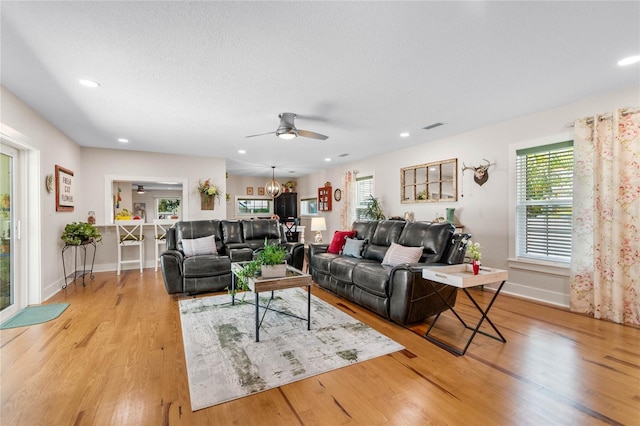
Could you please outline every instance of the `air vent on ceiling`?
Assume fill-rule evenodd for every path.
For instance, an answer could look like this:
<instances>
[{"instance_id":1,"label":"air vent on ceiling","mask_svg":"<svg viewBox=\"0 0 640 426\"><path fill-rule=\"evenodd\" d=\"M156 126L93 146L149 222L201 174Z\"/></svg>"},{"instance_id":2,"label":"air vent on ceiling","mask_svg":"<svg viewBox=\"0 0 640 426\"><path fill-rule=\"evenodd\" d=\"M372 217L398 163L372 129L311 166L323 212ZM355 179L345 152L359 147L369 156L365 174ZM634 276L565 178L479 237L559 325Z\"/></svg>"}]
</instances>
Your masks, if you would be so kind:
<instances>
[{"instance_id":1,"label":"air vent on ceiling","mask_svg":"<svg viewBox=\"0 0 640 426\"><path fill-rule=\"evenodd\" d=\"M338 157L345 157L349 155L348 153L346 153L338 155Z\"/></svg>"},{"instance_id":2,"label":"air vent on ceiling","mask_svg":"<svg viewBox=\"0 0 640 426\"><path fill-rule=\"evenodd\" d=\"M438 127L443 125L445 123L438 122L429 125L425 127L423 127L423 129L428 130Z\"/></svg>"}]
</instances>

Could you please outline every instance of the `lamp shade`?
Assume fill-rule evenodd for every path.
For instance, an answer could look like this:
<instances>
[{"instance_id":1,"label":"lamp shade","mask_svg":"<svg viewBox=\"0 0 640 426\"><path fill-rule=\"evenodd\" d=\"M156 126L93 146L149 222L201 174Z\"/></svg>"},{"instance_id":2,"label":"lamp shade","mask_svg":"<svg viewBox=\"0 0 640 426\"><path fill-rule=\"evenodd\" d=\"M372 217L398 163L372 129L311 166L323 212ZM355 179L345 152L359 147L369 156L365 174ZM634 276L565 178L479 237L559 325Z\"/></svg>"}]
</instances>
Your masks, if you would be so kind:
<instances>
[{"instance_id":1,"label":"lamp shade","mask_svg":"<svg viewBox=\"0 0 640 426\"><path fill-rule=\"evenodd\" d=\"M326 230L326 225L325 218L323 217L313 217L311 221L311 231L322 231Z\"/></svg>"}]
</instances>

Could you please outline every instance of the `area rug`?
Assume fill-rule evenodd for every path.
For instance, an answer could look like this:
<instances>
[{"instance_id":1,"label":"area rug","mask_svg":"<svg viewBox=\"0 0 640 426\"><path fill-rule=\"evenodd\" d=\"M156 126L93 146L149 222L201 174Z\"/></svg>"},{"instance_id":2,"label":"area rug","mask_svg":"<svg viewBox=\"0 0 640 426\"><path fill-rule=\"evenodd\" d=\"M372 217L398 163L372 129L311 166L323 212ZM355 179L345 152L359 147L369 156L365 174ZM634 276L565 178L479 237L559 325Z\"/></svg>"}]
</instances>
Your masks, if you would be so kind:
<instances>
[{"instance_id":1,"label":"area rug","mask_svg":"<svg viewBox=\"0 0 640 426\"><path fill-rule=\"evenodd\" d=\"M403 349L399 344L314 296L311 301L311 330L306 330L308 322L272 311L266 313L260 331L260 342L255 342L255 306L251 302L232 305L229 294L195 299L181 300L179 304L192 410L194 411L266 390ZM296 288L277 291L270 307L305 318L307 313L307 290ZM265 299L260 304L265 304L270 293L265 293ZM247 299L253 301L254 295L250 294Z\"/></svg>"},{"instance_id":2,"label":"area rug","mask_svg":"<svg viewBox=\"0 0 640 426\"><path fill-rule=\"evenodd\" d=\"M58 304L51 304L35 306L30 306L25 308L0 325L0 329L6 329L33 325L46 322L54 319L61 315L66 310L69 305L68 303L60 303Z\"/></svg>"}]
</instances>

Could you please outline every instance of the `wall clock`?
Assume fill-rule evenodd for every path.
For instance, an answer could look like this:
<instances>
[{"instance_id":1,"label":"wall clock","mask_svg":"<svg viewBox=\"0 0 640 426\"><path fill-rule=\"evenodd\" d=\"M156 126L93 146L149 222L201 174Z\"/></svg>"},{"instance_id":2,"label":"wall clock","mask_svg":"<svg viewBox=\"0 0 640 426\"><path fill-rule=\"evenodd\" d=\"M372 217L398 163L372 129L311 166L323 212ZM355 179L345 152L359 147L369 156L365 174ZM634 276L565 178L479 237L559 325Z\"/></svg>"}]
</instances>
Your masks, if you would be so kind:
<instances>
[{"instance_id":1,"label":"wall clock","mask_svg":"<svg viewBox=\"0 0 640 426\"><path fill-rule=\"evenodd\" d=\"M340 189L336 189L334 192L334 198L336 201L340 201L341 199L342 193Z\"/></svg>"},{"instance_id":2,"label":"wall clock","mask_svg":"<svg viewBox=\"0 0 640 426\"><path fill-rule=\"evenodd\" d=\"M46 176L45 181L45 186L48 193L50 193L53 191L54 185L54 175L52 174L50 174Z\"/></svg>"}]
</instances>

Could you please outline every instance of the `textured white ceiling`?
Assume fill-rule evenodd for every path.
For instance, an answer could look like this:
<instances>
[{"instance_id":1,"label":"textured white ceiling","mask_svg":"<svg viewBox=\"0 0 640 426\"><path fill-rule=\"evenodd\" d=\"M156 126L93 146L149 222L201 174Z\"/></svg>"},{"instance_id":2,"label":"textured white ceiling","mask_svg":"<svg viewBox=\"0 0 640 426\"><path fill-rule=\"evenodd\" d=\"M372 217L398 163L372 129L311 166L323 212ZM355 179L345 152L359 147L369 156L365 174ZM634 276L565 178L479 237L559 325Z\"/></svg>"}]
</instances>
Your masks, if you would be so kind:
<instances>
[{"instance_id":1,"label":"textured white ceiling","mask_svg":"<svg viewBox=\"0 0 640 426\"><path fill-rule=\"evenodd\" d=\"M1 83L82 146L225 157L230 174L270 176L272 164L277 166L276 176L300 176L329 167L440 138L617 89L640 87L640 66L621 68L615 62L626 56L640 53L640 2L546 2L159 2L151 1L129 2L1 2ZM277 130L279 112L297 113L296 127L330 136L326 141L301 138L283 142L273 134L248 139L244 136ZM90 90L77 84L78 78L95 79L102 87ZM446 125L427 131L420 128L439 121ZM120 136L131 140L126 146L115 141ZM412 137L404 139L397 135L407 130Z\"/></svg>"}]
</instances>

